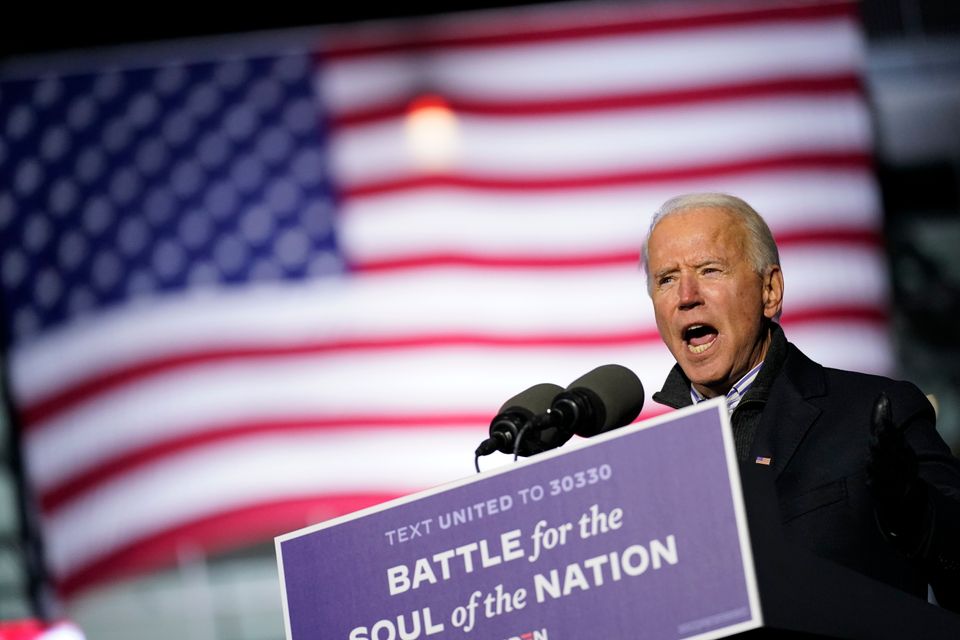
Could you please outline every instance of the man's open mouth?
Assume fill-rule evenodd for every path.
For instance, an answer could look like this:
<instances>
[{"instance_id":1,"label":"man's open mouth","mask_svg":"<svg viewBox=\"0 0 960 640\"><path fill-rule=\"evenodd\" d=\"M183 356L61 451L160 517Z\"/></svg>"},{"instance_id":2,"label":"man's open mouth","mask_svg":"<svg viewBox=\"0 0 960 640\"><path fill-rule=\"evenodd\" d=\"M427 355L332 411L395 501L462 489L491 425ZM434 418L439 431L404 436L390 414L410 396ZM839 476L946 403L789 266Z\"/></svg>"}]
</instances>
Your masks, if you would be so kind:
<instances>
[{"instance_id":1,"label":"man's open mouth","mask_svg":"<svg viewBox=\"0 0 960 640\"><path fill-rule=\"evenodd\" d=\"M718 335L718 331L714 327L704 324L694 324L683 330L683 339L689 351L695 354L703 353L713 345Z\"/></svg>"}]
</instances>

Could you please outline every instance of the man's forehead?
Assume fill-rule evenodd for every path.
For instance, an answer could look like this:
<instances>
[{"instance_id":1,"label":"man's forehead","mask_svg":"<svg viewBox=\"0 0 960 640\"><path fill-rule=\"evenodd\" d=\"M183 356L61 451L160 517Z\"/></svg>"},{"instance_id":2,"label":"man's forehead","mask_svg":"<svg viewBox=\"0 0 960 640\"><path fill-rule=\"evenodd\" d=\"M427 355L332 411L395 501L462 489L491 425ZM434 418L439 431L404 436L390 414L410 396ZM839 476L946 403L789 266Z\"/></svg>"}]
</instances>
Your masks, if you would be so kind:
<instances>
[{"instance_id":1,"label":"man's forehead","mask_svg":"<svg viewBox=\"0 0 960 640\"><path fill-rule=\"evenodd\" d=\"M697 208L673 213L662 219L654 228L649 238L648 247L651 256L660 249L671 252L684 248L698 252L726 253L725 248L736 249L741 245L743 230L736 217L725 210L713 208Z\"/></svg>"},{"instance_id":2,"label":"man's forehead","mask_svg":"<svg viewBox=\"0 0 960 640\"><path fill-rule=\"evenodd\" d=\"M724 227L739 227L737 215L726 209L712 206L696 206L671 212L661 218L654 229L654 233L662 227L684 227L688 226L693 229L705 225L720 225Z\"/></svg>"}]
</instances>

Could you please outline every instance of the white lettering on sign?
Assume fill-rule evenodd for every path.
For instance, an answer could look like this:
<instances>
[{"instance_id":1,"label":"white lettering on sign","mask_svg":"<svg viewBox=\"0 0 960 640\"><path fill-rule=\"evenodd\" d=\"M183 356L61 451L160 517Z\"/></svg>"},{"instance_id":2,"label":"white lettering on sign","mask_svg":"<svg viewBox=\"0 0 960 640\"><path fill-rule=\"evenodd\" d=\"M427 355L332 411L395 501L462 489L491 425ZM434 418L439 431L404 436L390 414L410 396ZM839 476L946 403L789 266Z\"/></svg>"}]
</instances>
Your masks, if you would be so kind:
<instances>
[{"instance_id":1,"label":"white lettering on sign","mask_svg":"<svg viewBox=\"0 0 960 640\"><path fill-rule=\"evenodd\" d=\"M433 584L451 579L457 573L470 574L478 568L486 568L525 557L520 543L521 532L519 528L499 534L498 545L493 547L484 539L439 552L431 556L418 559L410 566L403 564L386 569L390 596L417 589L424 584Z\"/></svg>"}]
</instances>

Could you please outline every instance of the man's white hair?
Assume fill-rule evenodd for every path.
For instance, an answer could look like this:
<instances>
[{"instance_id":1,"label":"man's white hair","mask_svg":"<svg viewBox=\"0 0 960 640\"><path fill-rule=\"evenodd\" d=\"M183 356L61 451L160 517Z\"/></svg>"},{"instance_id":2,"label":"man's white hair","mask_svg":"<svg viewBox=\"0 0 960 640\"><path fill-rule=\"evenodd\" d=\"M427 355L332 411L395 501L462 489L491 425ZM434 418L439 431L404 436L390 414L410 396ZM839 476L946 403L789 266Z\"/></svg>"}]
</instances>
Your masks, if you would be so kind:
<instances>
[{"instance_id":1,"label":"man's white hair","mask_svg":"<svg viewBox=\"0 0 960 640\"><path fill-rule=\"evenodd\" d=\"M649 269L648 247L650 238L656 226L665 218L671 215L692 209L713 208L729 212L738 218L746 232L746 257L758 275L763 276L770 266L780 266L779 253L772 234L768 226L761 216L745 201L737 197L722 193L691 193L674 197L666 201L653 216L648 233L644 240L641 257L643 270L646 274L648 292L652 292L652 279Z\"/></svg>"}]
</instances>

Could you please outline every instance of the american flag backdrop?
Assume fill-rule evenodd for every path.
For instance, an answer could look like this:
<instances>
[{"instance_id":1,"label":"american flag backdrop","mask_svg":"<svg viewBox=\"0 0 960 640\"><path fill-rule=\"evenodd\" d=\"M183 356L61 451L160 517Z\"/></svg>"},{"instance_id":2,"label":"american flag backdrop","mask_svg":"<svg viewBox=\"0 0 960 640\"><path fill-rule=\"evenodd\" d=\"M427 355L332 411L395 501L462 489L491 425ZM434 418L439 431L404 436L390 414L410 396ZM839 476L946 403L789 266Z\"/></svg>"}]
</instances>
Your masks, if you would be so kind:
<instances>
[{"instance_id":1,"label":"american flag backdrop","mask_svg":"<svg viewBox=\"0 0 960 640\"><path fill-rule=\"evenodd\" d=\"M537 382L567 383L600 364L615 362L637 371L650 395L673 363L657 334L637 256L651 213L668 197L688 191L725 191L744 197L766 217L780 243L786 284L783 324L789 338L823 364L872 372L892 371L879 193L871 168L871 122L861 79L864 50L854 3L815 1L768 3L565 4L323 28L247 49L188 46L71 57L66 68L42 61L6 67L0 87L0 218L3 306L11 389L20 419L29 474L40 501L49 563L64 593L170 563L185 548L214 553L473 473L473 451L502 401ZM643 417L665 410L648 401Z\"/></svg>"}]
</instances>

